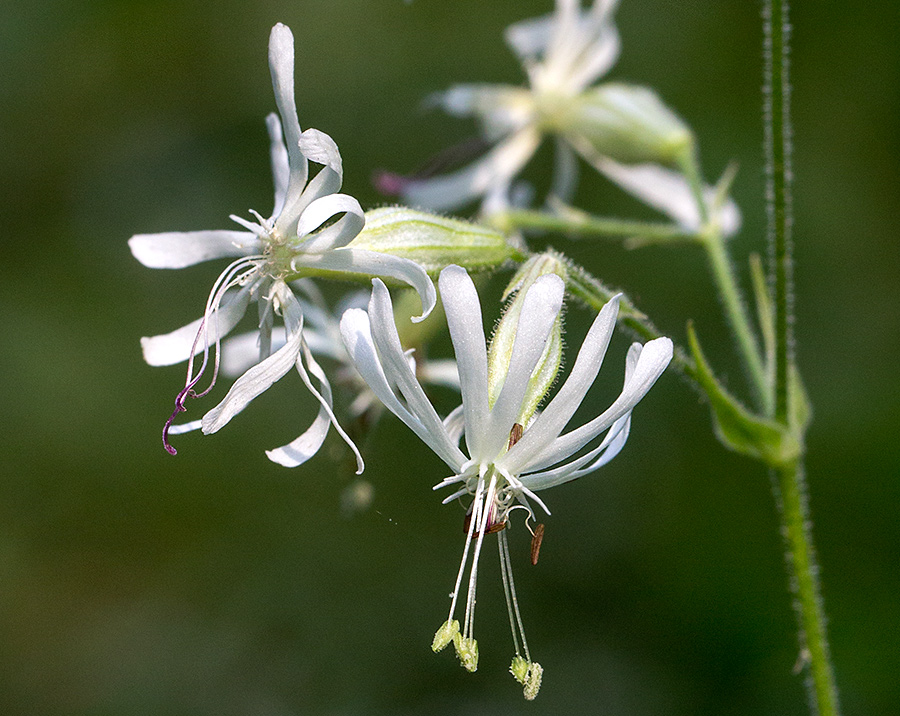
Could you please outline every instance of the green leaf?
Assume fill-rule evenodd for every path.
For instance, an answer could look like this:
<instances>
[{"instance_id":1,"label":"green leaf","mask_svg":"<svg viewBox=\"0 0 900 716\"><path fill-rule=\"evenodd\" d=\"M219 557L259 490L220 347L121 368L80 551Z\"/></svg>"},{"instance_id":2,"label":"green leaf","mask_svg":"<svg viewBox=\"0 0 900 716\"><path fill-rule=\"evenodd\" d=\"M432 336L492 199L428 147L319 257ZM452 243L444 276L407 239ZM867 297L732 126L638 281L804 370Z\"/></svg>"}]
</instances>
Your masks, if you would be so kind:
<instances>
[{"instance_id":1,"label":"green leaf","mask_svg":"<svg viewBox=\"0 0 900 716\"><path fill-rule=\"evenodd\" d=\"M767 418L754 414L723 388L713 373L700 347L693 325L688 323L689 347L696 363L698 382L710 401L715 431L718 438L726 447L737 452L757 459L772 467L782 466L796 460L802 453L802 441L791 427L783 426Z\"/></svg>"}]
</instances>

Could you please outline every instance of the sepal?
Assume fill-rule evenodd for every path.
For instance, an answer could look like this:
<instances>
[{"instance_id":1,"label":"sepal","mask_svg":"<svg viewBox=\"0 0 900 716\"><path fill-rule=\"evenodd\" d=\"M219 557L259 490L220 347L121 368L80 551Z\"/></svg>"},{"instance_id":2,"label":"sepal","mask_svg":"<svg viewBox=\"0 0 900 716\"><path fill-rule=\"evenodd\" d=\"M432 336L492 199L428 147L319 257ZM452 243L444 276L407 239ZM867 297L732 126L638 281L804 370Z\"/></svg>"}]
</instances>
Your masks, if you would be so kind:
<instances>
[{"instance_id":1,"label":"sepal","mask_svg":"<svg viewBox=\"0 0 900 716\"><path fill-rule=\"evenodd\" d=\"M797 420L805 420L808 410L805 399L797 398L797 415L791 426L783 426L774 421L754 414L724 389L714 375L700 347L693 325L688 323L689 346L696 364L696 378L709 399L716 436L727 448L762 461L774 469L787 464L799 458L803 451L803 430L797 430ZM796 393L802 389L798 388L791 392Z\"/></svg>"},{"instance_id":2,"label":"sepal","mask_svg":"<svg viewBox=\"0 0 900 716\"><path fill-rule=\"evenodd\" d=\"M470 222L398 206L380 208L367 212L365 227L347 247L354 249L362 249L409 259L421 265L427 272L435 274L449 264L456 264L471 272L492 269L517 256L517 250L509 244L504 235L492 229Z\"/></svg>"}]
</instances>

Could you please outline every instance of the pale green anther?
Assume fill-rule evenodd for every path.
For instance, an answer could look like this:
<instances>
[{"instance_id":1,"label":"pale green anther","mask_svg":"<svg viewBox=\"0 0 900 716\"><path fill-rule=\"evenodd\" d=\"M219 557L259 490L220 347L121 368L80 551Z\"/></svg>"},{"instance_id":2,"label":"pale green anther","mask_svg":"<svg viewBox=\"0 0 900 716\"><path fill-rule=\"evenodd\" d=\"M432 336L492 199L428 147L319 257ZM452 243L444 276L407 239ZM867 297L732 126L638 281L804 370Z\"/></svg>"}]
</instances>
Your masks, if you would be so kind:
<instances>
[{"instance_id":1,"label":"pale green anther","mask_svg":"<svg viewBox=\"0 0 900 716\"><path fill-rule=\"evenodd\" d=\"M538 693L542 682L543 668L538 662L531 662L526 679L523 692L526 700L534 700Z\"/></svg>"},{"instance_id":2,"label":"pale green anther","mask_svg":"<svg viewBox=\"0 0 900 716\"><path fill-rule=\"evenodd\" d=\"M452 263L471 271L487 270L497 267L506 261L517 256L517 250L509 244L505 236L497 231L471 222L449 218L403 207L385 207L365 212L365 228L349 243L348 248L374 251L412 260L433 274Z\"/></svg>"},{"instance_id":3,"label":"pale green anther","mask_svg":"<svg viewBox=\"0 0 900 716\"><path fill-rule=\"evenodd\" d=\"M457 632L453 637L453 641L457 655L463 667L470 672L476 672L478 663L478 648L477 641L473 638L465 638Z\"/></svg>"},{"instance_id":4,"label":"pale green anther","mask_svg":"<svg viewBox=\"0 0 900 716\"><path fill-rule=\"evenodd\" d=\"M488 375L489 401L492 406L503 386L509 367L522 308L527 291L536 280L544 275L555 274L566 280L565 264L552 254L541 254L530 258L516 273L504 293L504 298L512 297L508 302L503 315L493 334L488 353ZM562 320L560 315L555 323L543 353L530 379L520 413L516 421L524 427L555 382L562 360Z\"/></svg>"},{"instance_id":5,"label":"pale green anther","mask_svg":"<svg viewBox=\"0 0 900 716\"><path fill-rule=\"evenodd\" d=\"M654 163L673 166L692 150L693 136L688 126L648 88L616 83L607 83L585 92L575 99L570 107L555 119L555 129L568 138L579 149L595 155L601 155L625 164Z\"/></svg>"},{"instance_id":6,"label":"pale green anther","mask_svg":"<svg viewBox=\"0 0 900 716\"><path fill-rule=\"evenodd\" d=\"M448 620L437 630L432 643L432 649L435 653L441 651L459 635L459 624L458 620Z\"/></svg>"},{"instance_id":7,"label":"pale green anther","mask_svg":"<svg viewBox=\"0 0 900 716\"><path fill-rule=\"evenodd\" d=\"M512 661L510 668L510 672L520 684L525 685L528 674L529 666L529 662L524 657L517 655Z\"/></svg>"}]
</instances>

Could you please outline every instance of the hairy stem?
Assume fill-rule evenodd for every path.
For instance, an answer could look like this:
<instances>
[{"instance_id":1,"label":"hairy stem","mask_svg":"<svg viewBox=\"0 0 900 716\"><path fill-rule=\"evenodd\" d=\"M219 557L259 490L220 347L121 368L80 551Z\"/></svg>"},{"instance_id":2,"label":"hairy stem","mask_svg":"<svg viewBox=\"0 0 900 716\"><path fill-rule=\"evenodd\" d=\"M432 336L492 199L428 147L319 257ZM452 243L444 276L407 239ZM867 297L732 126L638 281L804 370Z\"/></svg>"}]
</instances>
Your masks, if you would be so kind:
<instances>
[{"instance_id":1,"label":"hairy stem","mask_svg":"<svg viewBox=\"0 0 900 716\"><path fill-rule=\"evenodd\" d=\"M791 428L790 373L793 362L793 269L791 255L792 244L791 155L792 134L790 121L789 48L788 0L764 0L764 114L767 186L768 239L770 266L770 284L774 296L775 318L775 357L773 409L770 415L786 428ZM774 484L786 546L786 559L800 630L801 664L807 672L807 687L811 713L823 716L838 716L840 708L830 658L823 604L821 599L806 496L805 478L802 457L776 469Z\"/></svg>"}]
</instances>

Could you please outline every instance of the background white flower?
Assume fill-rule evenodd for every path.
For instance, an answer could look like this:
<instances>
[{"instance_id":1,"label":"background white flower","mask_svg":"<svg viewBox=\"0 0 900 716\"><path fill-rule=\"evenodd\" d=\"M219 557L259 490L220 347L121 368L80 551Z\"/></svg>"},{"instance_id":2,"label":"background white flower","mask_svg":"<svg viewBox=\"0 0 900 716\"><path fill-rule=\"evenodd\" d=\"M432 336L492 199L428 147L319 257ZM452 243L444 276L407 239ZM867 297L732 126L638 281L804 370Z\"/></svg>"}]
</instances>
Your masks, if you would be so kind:
<instances>
[{"instance_id":1,"label":"background white flower","mask_svg":"<svg viewBox=\"0 0 900 716\"><path fill-rule=\"evenodd\" d=\"M152 365L169 365L188 360L186 384L176 399L176 407L163 432L165 448L174 454L167 435L201 428L205 434L217 432L254 399L294 367L321 406L311 427L292 443L266 453L272 460L286 466L298 466L317 452L332 424L356 454L359 471L364 466L358 452L333 415L330 385L304 337L304 311L290 285L306 271L339 276L344 273L386 276L414 287L422 298L423 316L428 314L437 300L433 284L424 270L413 261L371 251L348 248L347 244L362 230L366 219L355 198L338 192L342 183L342 161L337 147L329 136L312 128L301 132L294 97L294 42L290 29L280 23L272 28L269 44L269 63L281 122L275 114L267 116L275 190L274 210L267 220L254 211L255 222L232 216L246 231L199 231L136 235L128 241L133 255L145 265L154 268L181 268L214 258L237 257L217 279L209 296L203 318L168 334L141 339L145 360ZM258 303L258 362L239 377L223 400L200 420L177 426L171 424L175 416L185 410L185 399L205 395L217 381L219 342L242 318L252 300ZM278 315L284 325L285 345L273 348L273 326ZM195 389L211 361L214 369L210 384L203 392ZM310 180L308 165L311 160L323 168ZM195 355L203 354L199 370L194 368Z\"/></svg>"}]
</instances>

